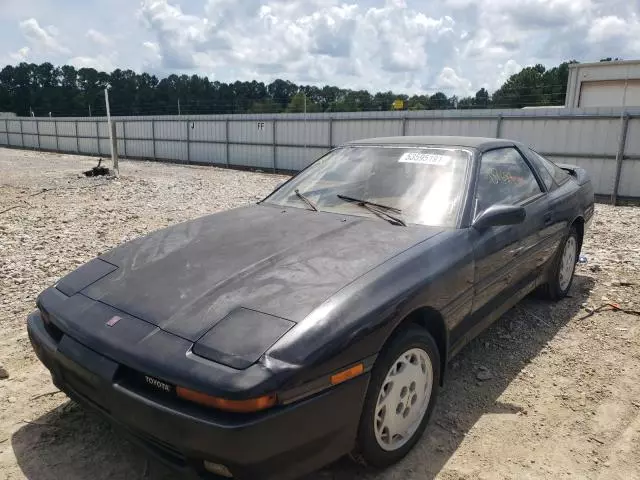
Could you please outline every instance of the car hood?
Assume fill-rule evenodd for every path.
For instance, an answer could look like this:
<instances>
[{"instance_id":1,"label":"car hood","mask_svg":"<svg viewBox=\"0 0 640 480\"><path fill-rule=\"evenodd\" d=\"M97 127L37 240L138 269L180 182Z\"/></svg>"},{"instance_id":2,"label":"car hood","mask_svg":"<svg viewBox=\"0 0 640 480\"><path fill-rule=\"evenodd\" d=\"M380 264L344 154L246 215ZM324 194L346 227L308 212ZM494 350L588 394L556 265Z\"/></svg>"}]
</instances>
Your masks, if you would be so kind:
<instances>
[{"instance_id":1,"label":"car hood","mask_svg":"<svg viewBox=\"0 0 640 480\"><path fill-rule=\"evenodd\" d=\"M397 254L439 232L438 228L418 226L398 227L378 219L340 215L295 208L286 208L264 205L253 205L207 216L163 229L125 244L99 257L118 268L81 290L82 295L104 303L191 341L195 341L232 312L240 308L257 311L294 322L300 321L330 296L363 274Z\"/></svg>"}]
</instances>

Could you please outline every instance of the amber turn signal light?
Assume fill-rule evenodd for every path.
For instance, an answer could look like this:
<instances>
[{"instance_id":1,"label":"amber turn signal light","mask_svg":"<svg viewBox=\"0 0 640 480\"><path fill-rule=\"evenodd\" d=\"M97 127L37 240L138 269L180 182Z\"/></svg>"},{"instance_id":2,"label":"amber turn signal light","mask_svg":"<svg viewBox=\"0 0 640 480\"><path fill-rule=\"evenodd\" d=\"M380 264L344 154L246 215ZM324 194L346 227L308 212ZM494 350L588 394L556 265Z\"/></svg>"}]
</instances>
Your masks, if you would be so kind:
<instances>
[{"instance_id":1,"label":"amber turn signal light","mask_svg":"<svg viewBox=\"0 0 640 480\"><path fill-rule=\"evenodd\" d=\"M363 373L364 371L364 366L361 362L345 370L339 372L331 376L331 384L336 385L343 382L355 377Z\"/></svg>"},{"instance_id":2,"label":"amber turn signal light","mask_svg":"<svg viewBox=\"0 0 640 480\"><path fill-rule=\"evenodd\" d=\"M271 407L276 404L276 395L272 394L246 400L231 400L217 397L181 387L176 387L176 392L177 396L186 400L206 406L215 408L221 410L232 412L244 413L260 411Z\"/></svg>"}]
</instances>

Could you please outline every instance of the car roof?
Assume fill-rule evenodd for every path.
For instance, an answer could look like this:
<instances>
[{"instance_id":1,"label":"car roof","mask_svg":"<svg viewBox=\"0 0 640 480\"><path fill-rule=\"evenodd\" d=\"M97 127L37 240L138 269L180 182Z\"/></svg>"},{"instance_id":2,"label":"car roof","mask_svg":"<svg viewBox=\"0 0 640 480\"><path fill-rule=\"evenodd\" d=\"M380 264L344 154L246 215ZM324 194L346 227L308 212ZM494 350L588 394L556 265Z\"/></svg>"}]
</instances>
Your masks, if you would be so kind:
<instances>
[{"instance_id":1,"label":"car roof","mask_svg":"<svg viewBox=\"0 0 640 480\"><path fill-rule=\"evenodd\" d=\"M369 138L347 142L343 145L396 145L419 146L454 146L472 148L480 150L485 150L493 148L518 145L518 142L506 139L502 139L482 137L452 136L397 136L393 137L385 137Z\"/></svg>"}]
</instances>

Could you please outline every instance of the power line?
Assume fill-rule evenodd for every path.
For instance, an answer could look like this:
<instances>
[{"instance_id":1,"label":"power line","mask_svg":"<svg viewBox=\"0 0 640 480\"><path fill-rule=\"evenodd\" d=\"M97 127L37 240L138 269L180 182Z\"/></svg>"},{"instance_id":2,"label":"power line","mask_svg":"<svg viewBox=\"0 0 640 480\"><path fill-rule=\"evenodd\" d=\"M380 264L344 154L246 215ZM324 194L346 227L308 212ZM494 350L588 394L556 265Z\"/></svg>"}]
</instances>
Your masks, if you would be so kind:
<instances>
[{"instance_id":1,"label":"power line","mask_svg":"<svg viewBox=\"0 0 640 480\"><path fill-rule=\"evenodd\" d=\"M189 115L198 114L239 113L279 113L287 110L292 96L280 97L248 98L223 99L207 98L192 99L188 97L180 100L180 113ZM479 108L496 108L514 106L543 106L547 104L564 104L565 91L545 91L522 93L514 89L503 92L490 98L463 97L456 100L458 109ZM373 111L390 110L393 97L381 98L343 95L336 99L328 99L314 102L311 96L308 112L319 111ZM170 99L143 100L136 98L124 101L116 92L112 92L111 106L114 115L121 116L161 114L176 114L176 104ZM68 108L61 109L52 108L50 103L42 107L36 106L33 111L46 116L50 111L53 115L86 116L88 107L91 111L91 115L100 116L106 113L103 105L95 103L72 105ZM432 95L416 96L404 100L407 108L420 107L427 109L453 108L453 97L444 98L436 103Z\"/></svg>"}]
</instances>

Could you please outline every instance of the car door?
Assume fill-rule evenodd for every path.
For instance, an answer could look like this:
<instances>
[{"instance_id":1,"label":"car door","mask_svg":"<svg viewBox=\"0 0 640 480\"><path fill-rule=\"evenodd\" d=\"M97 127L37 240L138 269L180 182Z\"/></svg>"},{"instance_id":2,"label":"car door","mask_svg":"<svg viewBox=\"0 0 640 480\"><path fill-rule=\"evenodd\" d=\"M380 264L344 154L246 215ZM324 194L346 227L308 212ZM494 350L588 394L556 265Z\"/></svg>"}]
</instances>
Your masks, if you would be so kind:
<instances>
[{"instance_id":1,"label":"car door","mask_svg":"<svg viewBox=\"0 0 640 480\"><path fill-rule=\"evenodd\" d=\"M524 152L534 168L538 171L546 187L550 213L552 222L541 231L542 242L539 250L539 263L541 267L548 263L559 248L564 237L567 234L572 215L578 208L575 203L576 199L572 190L566 187L570 176L555 164L531 149L525 149Z\"/></svg>"},{"instance_id":2,"label":"car door","mask_svg":"<svg viewBox=\"0 0 640 480\"><path fill-rule=\"evenodd\" d=\"M475 204L475 217L490 206L500 204L524 206L526 213L526 218L522 224L492 227L479 231L472 228L470 233L473 243L475 263L474 284L474 296L470 327L472 336L496 317L492 313L500 314L503 307L508 308L519 294L534 287L539 267L537 249L541 240L540 233L551 220L548 201L544 189L528 163L514 146L486 151L480 157L480 164L476 181Z\"/></svg>"}]
</instances>

